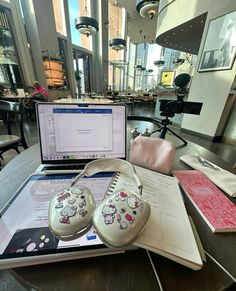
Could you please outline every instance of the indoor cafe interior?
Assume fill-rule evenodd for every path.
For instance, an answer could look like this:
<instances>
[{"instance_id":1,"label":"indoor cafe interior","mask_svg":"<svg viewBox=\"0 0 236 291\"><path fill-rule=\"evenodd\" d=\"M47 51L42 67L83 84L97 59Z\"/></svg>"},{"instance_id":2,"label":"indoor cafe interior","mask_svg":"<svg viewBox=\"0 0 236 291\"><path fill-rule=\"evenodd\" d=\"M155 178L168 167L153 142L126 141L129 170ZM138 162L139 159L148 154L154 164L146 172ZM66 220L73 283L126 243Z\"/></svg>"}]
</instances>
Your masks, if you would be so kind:
<instances>
[{"instance_id":1,"label":"indoor cafe interior","mask_svg":"<svg viewBox=\"0 0 236 291\"><path fill-rule=\"evenodd\" d=\"M60 105L77 104L82 107L89 104L113 106L126 105L126 144L129 152L135 137L156 138L169 142L174 145L176 152L174 166L178 171L186 168L179 162L182 155L193 155L194 151L231 174L236 172L236 1L207 0L203 1L169 0L0 0L0 187L0 202L1 208L6 201L1 199L7 189L12 196L20 186L35 169L36 163L40 163L40 137L37 107L41 103ZM198 290L236 290L236 263L228 259L234 255L235 237L233 233L215 238L212 233L204 228L204 222L190 205L186 208L192 216L209 261L200 271L193 271L170 261L168 255L163 257L160 253L151 259L148 252L149 263L145 253L141 253L141 259L146 263L141 267L137 267L138 259L133 250L123 257L124 263L119 258L120 254L107 256L109 261L95 258L79 260L67 261L62 264L55 262L44 270L42 265L0 269L0 290L142 290ZM37 162L32 159L37 150ZM224 254L218 255L223 248L227 249ZM76 267L81 274L76 278ZM109 272L103 268L108 268L111 263ZM114 280L109 278L115 273ZM15 178L21 172L21 178ZM134 271L129 272L135 264ZM203 166L207 165L204 159Z\"/></svg>"}]
</instances>

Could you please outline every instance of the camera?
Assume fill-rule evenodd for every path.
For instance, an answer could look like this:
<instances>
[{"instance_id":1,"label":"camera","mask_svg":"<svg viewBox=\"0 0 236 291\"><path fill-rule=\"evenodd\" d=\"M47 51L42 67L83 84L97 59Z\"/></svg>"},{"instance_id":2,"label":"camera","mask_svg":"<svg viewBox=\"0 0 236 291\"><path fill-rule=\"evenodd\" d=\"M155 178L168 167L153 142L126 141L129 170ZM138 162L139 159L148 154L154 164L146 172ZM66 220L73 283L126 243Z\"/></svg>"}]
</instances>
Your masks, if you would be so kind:
<instances>
[{"instance_id":1,"label":"camera","mask_svg":"<svg viewBox=\"0 0 236 291\"><path fill-rule=\"evenodd\" d=\"M165 99L158 101L160 102L160 106L161 116L173 117L176 113L178 114L183 113L199 115L200 114L203 103L198 102L194 102L184 101L183 99L185 95L186 95L188 91L187 86L190 80L190 75L185 73L177 76L174 81L175 89L175 93L177 97L177 100L169 100Z\"/></svg>"}]
</instances>

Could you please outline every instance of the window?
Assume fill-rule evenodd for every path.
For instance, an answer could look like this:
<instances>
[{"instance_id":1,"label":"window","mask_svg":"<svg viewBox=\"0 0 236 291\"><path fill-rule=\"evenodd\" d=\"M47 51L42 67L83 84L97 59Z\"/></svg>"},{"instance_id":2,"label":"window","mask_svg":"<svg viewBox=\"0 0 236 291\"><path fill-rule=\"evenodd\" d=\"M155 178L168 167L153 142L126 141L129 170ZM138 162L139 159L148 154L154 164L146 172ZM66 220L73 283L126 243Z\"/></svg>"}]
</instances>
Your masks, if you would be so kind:
<instances>
[{"instance_id":1,"label":"window","mask_svg":"<svg viewBox=\"0 0 236 291\"><path fill-rule=\"evenodd\" d=\"M8 16L9 12L8 10L0 8L0 83L3 84L6 89L10 89L14 93L16 93L16 87L21 88L23 87L18 61L16 50L14 43L14 39L10 30L9 20Z\"/></svg>"},{"instance_id":2,"label":"window","mask_svg":"<svg viewBox=\"0 0 236 291\"><path fill-rule=\"evenodd\" d=\"M147 84L146 89L149 91L154 91L157 86L157 83L160 76L160 67L158 67L154 65L154 61L160 60L161 59L161 55L162 47L156 44L149 44L148 46L148 50L146 68L148 70L152 70L154 71L150 73L146 73L146 82Z\"/></svg>"},{"instance_id":3,"label":"window","mask_svg":"<svg viewBox=\"0 0 236 291\"><path fill-rule=\"evenodd\" d=\"M80 33L78 31L75 27L75 18L81 16L90 16L90 1L82 0L71 0L67 3L69 3L69 13L70 25L71 33L72 43L78 46L80 46L89 50L92 51L92 37L87 37L87 36Z\"/></svg>"},{"instance_id":4,"label":"window","mask_svg":"<svg viewBox=\"0 0 236 291\"><path fill-rule=\"evenodd\" d=\"M67 36L65 21L65 14L64 9L63 0L53 0L54 15L55 19L56 28L57 32L61 34L62 35Z\"/></svg>"},{"instance_id":5,"label":"window","mask_svg":"<svg viewBox=\"0 0 236 291\"><path fill-rule=\"evenodd\" d=\"M128 61L129 63L128 68L128 72L127 79L128 85L127 87L128 91L132 91L133 90L134 82L134 73L135 59L136 49L136 45L130 42L129 47L129 56Z\"/></svg>"},{"instance_id":6,"label":"window","mask_svg":"<svg viewBox=\"0 0 236 291\"><path fill-rule=\"evenodd\" d=\"M109 48L109 63L110 61L109 71L108 76L109 74L109 79L108 81L111 88L115 91L120 91L124 89L123 86L124 86L123 81L124 68L118 67L120 66L113 65L113 63L117 63L117 61L123 61L124 59L124 50L121 50L117 51L113 49ZM112 1L109 1L108 11L109 17L108 15L109 21L109 40L113 39L114 38L123 38L125 37L124 33L125 21L125 9L120 7L116 4L112 4Z\"/></svg>"}]
</instances>

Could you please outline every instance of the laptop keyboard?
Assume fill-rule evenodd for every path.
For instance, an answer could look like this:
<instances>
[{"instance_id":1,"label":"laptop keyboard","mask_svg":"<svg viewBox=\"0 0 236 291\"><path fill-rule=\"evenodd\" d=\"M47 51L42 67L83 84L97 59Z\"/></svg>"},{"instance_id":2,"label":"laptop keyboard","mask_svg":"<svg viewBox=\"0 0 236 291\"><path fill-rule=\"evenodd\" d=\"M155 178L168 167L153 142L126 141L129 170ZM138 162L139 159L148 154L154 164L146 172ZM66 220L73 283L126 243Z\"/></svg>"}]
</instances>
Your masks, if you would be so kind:
<instances>
[{"instance_id":1,"label":"laptop keyboard","mask_svg":"<svg viewBox=\"0 0 236 291\"><path fill-rule=\"evenodd\" d=\"M53 170L79 170L84 169L84 165L63 165L59 166L60 165L56 166L47 166L43 167L42 171Z\"/></svg>"}]
</instances>

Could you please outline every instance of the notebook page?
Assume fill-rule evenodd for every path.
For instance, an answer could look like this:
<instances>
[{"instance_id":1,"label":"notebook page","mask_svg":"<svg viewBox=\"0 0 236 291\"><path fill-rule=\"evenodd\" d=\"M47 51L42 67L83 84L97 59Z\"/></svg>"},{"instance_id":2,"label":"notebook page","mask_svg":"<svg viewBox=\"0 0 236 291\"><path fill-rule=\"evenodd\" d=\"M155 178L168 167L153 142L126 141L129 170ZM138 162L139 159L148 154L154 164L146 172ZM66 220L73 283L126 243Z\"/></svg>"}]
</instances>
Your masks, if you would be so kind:
<instances>
[{"instance_id":1,"label":"notebook page","mask_svg":"<svg viewBox=\"0 0 236 291\"><path fill-rule=\"evenodd\" d=\"M191 267L198 270L202 265L202 261L186 210L178 184L178 182L176 178L168 176L142 168L135 166L135 168L143 184L143 196L151 204L151 214L143 232L139 238L135 241L134 245L140 247L151 250L185 265L189 265L188 262L190 262ZM137 192L137 187L133 180L121 174L116 184L114 191L121 189L132 189Z\"/></svg>"}]
</instances>

